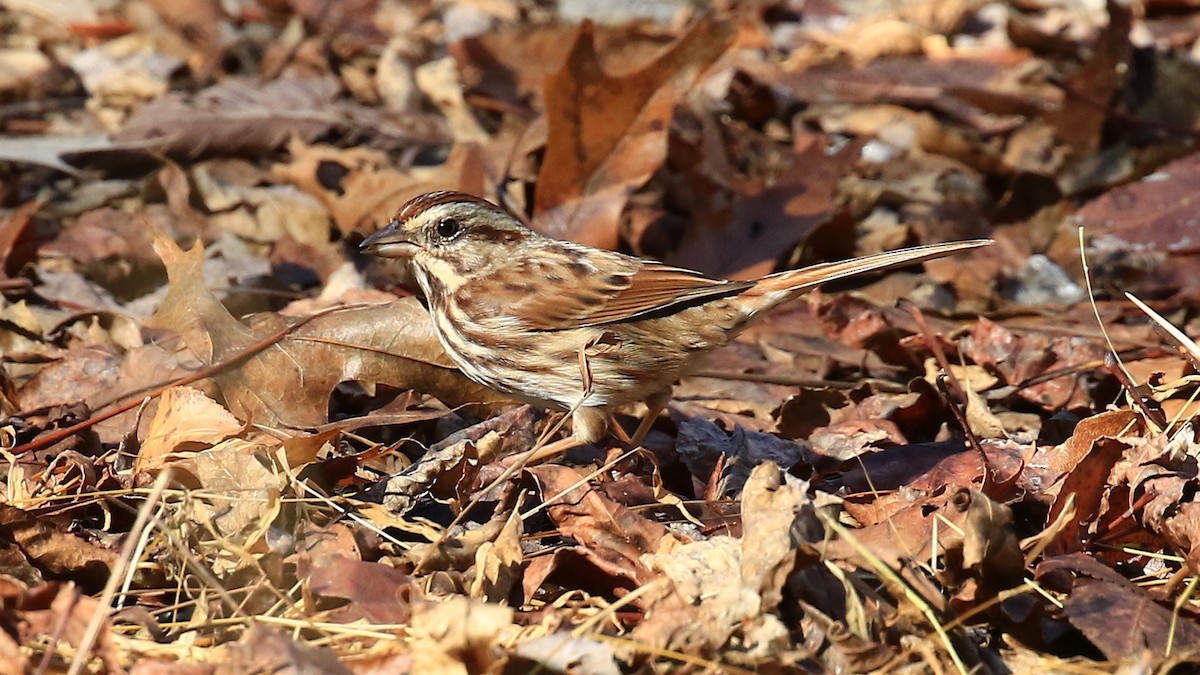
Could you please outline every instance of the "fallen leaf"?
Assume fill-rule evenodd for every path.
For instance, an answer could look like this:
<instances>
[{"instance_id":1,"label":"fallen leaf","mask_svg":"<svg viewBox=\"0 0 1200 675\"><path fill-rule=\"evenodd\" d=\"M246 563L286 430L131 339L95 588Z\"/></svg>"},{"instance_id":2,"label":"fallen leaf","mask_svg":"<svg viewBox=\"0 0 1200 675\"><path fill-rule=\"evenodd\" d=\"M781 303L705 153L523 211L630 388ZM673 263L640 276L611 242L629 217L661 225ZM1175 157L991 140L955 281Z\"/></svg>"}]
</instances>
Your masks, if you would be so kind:
<instances>
[{"instance_id":1,"label":"fallen leaf","mask_svg":"<svg viewBox=\"0 0 1200 675\"><path fill-rule=\"evenodd\" d=\"M353 671L341 662L330 648L314 647L273 628L254 624L231 649L229 662L219 665L213 675L235 675L239 673L271 672L322 673L329 675L352 675Z\"/></svg>"},{"instance_id":2,"label":"fallen leaf","mask_svg":"<svg viewBox=\"0 0 1200 675\"><path fill-rule=\"evenodd\" d=\"M277 80L264 83L247 80L230 79L192 95L172 93L151 102L131 116L112 138L118 143L136 143L144 147L151 142L160 153L183 159L193 159L210 155L252 155L276 149L295 137L309 142L341 121L330 109L338 88L337 81L330 78L310 78L297 80Z\"/></svg>"},{"instance_id":3,"label":"fallen leaf","mask_svg":"<svg viewBox=\"0 0 1200 675\"><path fill-rule=\"evenodd\" d=\"M48 519L7 504L0 504L0 529L4 539L16 543L29 562L48 576L57 578L68 577L86 584L91 591L99 590L110 572L116 565L117 557L116 553L67 531Z\"/></svg>"},{"instance_id":4,"label":"fallen leaf","mask_svg":"<svg viewBox=\"0 0 1200 675\"><path fill-rule=\"evenodd\" d=\"M272 446L248 440L235 438L224 441L181 462L195 477L202 489L195 501L196 517L212 525L220 536L248 547L260 542L278 515L281 507L280 499L285 486L286 474L276 468L272 459Z\"/></svg>"},{"instance_id":5,"label":"fallen leaf","mask_svg":"<svg viewBox=\"0 0 1200 675\"><path fill-rule=\"evenodd\" d=\"M561 534L576 541L575 550L594 566L613 578L618 586L636 587L649 582L653 577L641 561L642 554L655 552L665 541L673 539L665 527L611 501L608 497L592 488L578 471L567 466L543 465L527 469L538 480L546 512Z\"/></svg>"},{"instance_id":6,"label":"fallen leaf","mask_svg":"<svg viewBox=\"0 0 1200 675\"><path fill-rule=\"evenodd\" d=\"M502 670L505 658L497 647L498 640L512 627L513 612L510 608L478 602L462 596L454 596L437 603L420 603L413 608L412 629L412 671L456 675Z\"/></svg>"},{"instance_id":7,"label":"fallen leaf","mask_svg":"<svg viewBox=\"0 0 1200 675\"><path fill-rule=\"evenodd\" d=\"M389 624L402 624L410 621L417 588L412 577L397 569L379 563L335 557L317 558L305 575L308 588L316 598L319 607L330 612L331 620L348 623L365 620L370 623Z\"/></svg>"},{"instance_id":8,"label":"fallen leaf","mask_svg":"<svg viewBox=\"0 0 1200 675\"><path fill-rule=\"evenodd\" d=\"M108 611L96 599L80 593L72 583L53 583L38 589L32 589L25 594L20 603L22 622L20 639L23 644L29 644L36 640L49 639L52 643L61 640L76 647L81 646L95 614ZM111 623L107 617L102 620L91 646L91 653L100 659L106 671L116 673L124 672L114 639L114 634Z\"/></svg>"},{"instance_id":9,"label":"fallen leaf","mask_svg":"<svg viewBox=\"0 0 1200 675\"><path fill-rule=\"evenodd\" d=\"M291 160L288 164L276 164L272 169L273 174L305 191L323 203L341 232L372 232L380 227L409 199L423 193L436 190L454 190L480 195L486 192L483 157L479 145L465 142L455 146L445 163L431 169L398 170L383 153L362 148L344 149L321 145L308 145L297 139L288 144Z\"/></svg>"},{"instance_id":10,"label":"fallen leaf","mask_svg":"<svg viewBox=\"0 0 1200 675\"><path fill-rule=\"evenodd\" d=\"M561 70L547 78L544 94L549 130L547 148L537 183L534 226L544 234L595 246L615 248L618 242L619 219L629 196L661 166L666 157L666 141L671 112L683 95L731 45L735 32L730 25L705 17L657 60L639 70L616 78L604 72L596 54L594 25L584 22Z\"/></svg>"},{"instance_id":11,"label":"fallen leaf","mask_svg":"<svg viewBox=\"0 0 1200 675\"><path fill-rule=\"evenodd\" d=\"M1185 652L1200 644L1200 627L1194 620L1177 614L1159 604L1145 592L1094 558L1080 553L1049 558L1037 566L1036 575L1044 583L1051 582L1050 575L1070 573L1068 584L1069 595L1063 600L1063 609L1072 625L1076 626L1110 660L1121 660L1147 649L1156 654L1166 654L1168 644Z\"/></svg>"},{"instance_id":12,"label":"fallen leaf","mask_svg":"<svg viewBox=\"0 0 1200 675\"><path fill-rule=\"evenodd\" d=\"M1047 524L1052 523L1071 505L1072 516L1057 534L1047 550L1058 555L1085 550L1090 539L1088 527L1099 516L1102 499L1114 484L1110 478L1115 467L1129 448L1128 444L1114 439L1100 438L1093 443L1087 454L1064 477L1055 499L1047 515Z\"/></svg>"},{"instance_id":13,"label":"fallen leaf","mask_svg":"<svg viewBox=\"0 0 1200 675\"><path fill-rule=\"evenodd\" d=\"M157 470L170 460L170 455L206 449L240 432L245 428L230 412L197 390L186 387L171 387L159 399L158 406L134 463L133 471L137 472Z\"/></svg>"},{"instance_id":14,"label":"fallen leaf","mask_svg":"<svg viewBox=\"0 0 1200 675\"><path fill-rule=\"evenodd\" d=\"M154 245L167 267L171 281L166 299L145 325L174 330L201 361L211 365L236 357L268 336L286 334L285 338L237 364L231 364L213 378L221 390L227 406L237 417L269 425L285 424L294 427L316 427L327 421L329 393L340 381L351 380L385 383L435 394L448 404L498 402L498 395L466 379L452 365L435 336L427 313L412 297L387 304L346 308L321 315L290 332L286 319L277 315L257 315L249 326L235 320L205 285L202 271L205 252L199 245L186 252L162 237Z\"/></svg>"}]
</instances>

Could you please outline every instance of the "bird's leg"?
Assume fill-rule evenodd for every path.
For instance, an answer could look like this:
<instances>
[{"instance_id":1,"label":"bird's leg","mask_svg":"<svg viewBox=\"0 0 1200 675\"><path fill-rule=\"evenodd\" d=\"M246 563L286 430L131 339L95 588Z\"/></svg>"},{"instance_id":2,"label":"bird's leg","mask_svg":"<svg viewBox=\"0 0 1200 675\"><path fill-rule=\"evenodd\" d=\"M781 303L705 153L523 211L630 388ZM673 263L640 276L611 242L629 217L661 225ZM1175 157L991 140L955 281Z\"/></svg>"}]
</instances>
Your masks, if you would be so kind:
<instances>
[{"instance_id":1,"label":"bird's leg","mask_svg":"<svg viewBox=\"0 0 1200 675\"><path fill-rule=\"evenodd\" d=\"M628 443L631 448L636 448L642 444L660 413L665 410L671 399L671 390L650 395L645 402L648 409L647 413L640 423L632 438L628 439Z\"/></svg>"},{"instance_id":2,"label":"bird's leg","mask_svg":"<svg viewBox=\"0 0 1200 675\"><path fill-rule=\"evenodd\" d=\"M608 417L609 427L613 435L626 447L633 447L631 438L614 416L610 414Z\"/></svg>"},{"instance_id":3,"label":"bird's leg","mask_svg":"<svg viewBox=\"0 0 1200 675\"><path fill-rule=\"evenodd\" d=\"M608 428L607 414L601 408L579 407L572 414L572 435L548 444L531 452L526 464L533 464L557 457L576 447L590 443L594 443L604 438Z\"/></svg>"}]
</instances>

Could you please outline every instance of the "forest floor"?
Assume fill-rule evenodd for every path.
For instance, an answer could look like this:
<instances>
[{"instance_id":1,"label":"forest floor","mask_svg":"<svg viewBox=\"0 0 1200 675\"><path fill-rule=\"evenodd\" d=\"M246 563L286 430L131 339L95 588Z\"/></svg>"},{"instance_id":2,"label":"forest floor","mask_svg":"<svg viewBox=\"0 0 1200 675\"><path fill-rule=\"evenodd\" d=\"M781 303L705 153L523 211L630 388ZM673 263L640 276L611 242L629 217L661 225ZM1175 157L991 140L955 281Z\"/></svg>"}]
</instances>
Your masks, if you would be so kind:
<instances>
[{"instance_id":1,"label":"forest floor","mask_svg":"<svg viewBox=\"0 0 1200 675\"><path fill-rule=\"evenodd\" d=\"M0 636L0 673L606 673L633 672L1179 673L1200 671L1200 446L1196 431L1200 321L1200 3L1173 1L759 0L731 2L559 0L0 0ZM412 196L447 188L500 202L544 233L733 279L913 245L988 237L994 246L825 287L771 314L686 377L639 450L609 440L497 480L499 463L554 434L559 414L513 403L465 378L445 355L401 265L363 255L357 247ZM616 416L630 430L646 410L638 405Z\"/></svg>"}]
</instances>

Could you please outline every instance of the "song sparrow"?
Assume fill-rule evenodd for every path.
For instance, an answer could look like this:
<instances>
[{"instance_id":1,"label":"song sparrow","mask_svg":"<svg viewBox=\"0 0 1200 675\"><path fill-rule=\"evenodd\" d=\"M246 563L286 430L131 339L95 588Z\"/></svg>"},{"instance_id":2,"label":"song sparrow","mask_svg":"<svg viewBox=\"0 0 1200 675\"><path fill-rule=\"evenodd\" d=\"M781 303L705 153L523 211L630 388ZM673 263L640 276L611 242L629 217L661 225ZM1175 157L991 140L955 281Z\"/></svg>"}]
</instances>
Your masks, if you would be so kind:
<instances>
[{"instance_id":1,"label":"song sparrow","mask_svg":"<svg viewBox=\"0 0 1200 675\"><path fill-rule=\"evenodd\" d=\"M777 273L750 282L713 279L694 271L546 237L523 226L515 217L488 201L468 194L441 191L425 194L407 202L385 228L363 241L361 249L378 256L406 260L425 300L443 348L465 374L477 382L522 401L572 413L573 435L543 454L548 455L604 437L613 408L644 401L650 410L629 442L638 445L669 400L673 386L700 354L724 345L754 319L822 283L864 272L919 262L991 243L988 239L928 245Z\"/></svg>"}]
</instances>

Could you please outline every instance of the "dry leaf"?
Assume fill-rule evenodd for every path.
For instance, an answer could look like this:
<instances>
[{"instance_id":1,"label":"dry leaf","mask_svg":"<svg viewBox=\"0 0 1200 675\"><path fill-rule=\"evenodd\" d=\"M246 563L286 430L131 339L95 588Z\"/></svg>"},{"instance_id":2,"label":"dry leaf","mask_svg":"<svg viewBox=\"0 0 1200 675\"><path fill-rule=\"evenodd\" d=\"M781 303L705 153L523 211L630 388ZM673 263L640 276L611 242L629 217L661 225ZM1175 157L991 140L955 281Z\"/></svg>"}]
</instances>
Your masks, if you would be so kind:
<instances>
[{"instance_id":1,"label":"dry leaf","mask_svg":"<svg viewBox=\"0 0 1200 675\"><path fill-rule=\"evenodd\" d=\"M321 315L290 332L286 320L278 315L257 315L249 326L235 320L205 285L202 272L204 253L199 245L186 252L162 237L154 245L167 267L171 281L168 296L147 325L176 331L194 354L208 365L236 358L268 336L283 334L287 336L245 360L230 364L213 378L221 390L226 404L236 416L261 424L311 428L326 423L329 394L337 383L347 380L378 382L434 394L450 405L501 401L495 393L471 382L454 369L434 335L427 313L412 297L388 304L346 308Z\"/></svg>"},{"instance_id":2,"label":"dry leaf","mask_svg":"<svg viewBox=\"0 0 1200 675\"><path fill-rule=\"evenodd\" d=\"M171 460L170 455L187 452L193 452L210 447L242 431L244 427L230 412L197 390L187 387L171 387L161 396L155 413L134 463L134 472L155 471Z\"/></svg>"},{"instance_id":3,"label":"dry leaf","mask_svg":"<svg viewBox=\"0 0 1200 675\"><path fill-rule=\"evenodd\" d=\"M596 53L593 24L584 22L562 69L547 78L544 96L549 127L548 145L537 184L534 225L538 230L551 236L612 249L617 246L619 218L629 196L661 166L666 157L666 138L671 114L676 104L733 42L734 30L727 24L707 18L699 20L687 34L654 62L634 72L616 78L604 72Z\"/></svg>"}]
</instances>

